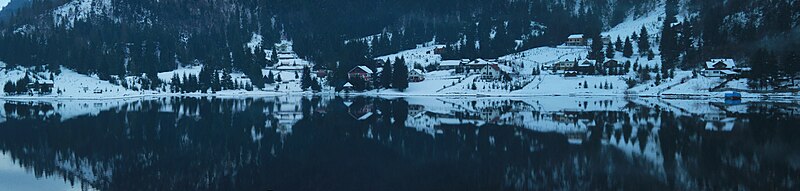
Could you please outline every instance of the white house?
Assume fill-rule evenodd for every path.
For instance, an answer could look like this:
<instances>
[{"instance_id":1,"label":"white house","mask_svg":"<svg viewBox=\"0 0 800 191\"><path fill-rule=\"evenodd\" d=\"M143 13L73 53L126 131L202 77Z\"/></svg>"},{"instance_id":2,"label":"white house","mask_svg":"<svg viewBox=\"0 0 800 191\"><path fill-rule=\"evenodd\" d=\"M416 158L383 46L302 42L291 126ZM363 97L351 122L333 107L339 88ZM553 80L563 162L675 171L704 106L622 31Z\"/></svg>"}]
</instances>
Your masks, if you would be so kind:
<instances>
[{"instance_id":1,"label":"white house","mask_svg":"<svg viewBox=\"0 0 800 191\"><path fill-rule=\"evenodd\" d=\"M712 59L709 61L705 62L705 67L703 71L701 71L701 75L708 77L728 77L740 75L738 72L733 71L736 67L736 62L732 59Z\"/></svg>"},{"instance_id":2,"label":"white house","mask_svg":"<svg viewBox=\"0 0 800 191\"><path fill-rule=\"evenodd\" d=\"M587 42L583 34L573 34L568 37L566 43L564 43L568 46L586 46L587 44Z\"/></svg>"},{"instance_id":3,"label":"white house","mask_svg":"<svg viewBox=\"0 0 800 191\"><path fill-rule=\"evenodd\" d=\"M481 78L484 79L498 80L502 79L506 76L507 76L512 72L510 67L502 65L496 64L491 64L486 66L480 70Z\"/></svg>"},{"instance_id":4,"label":"white house","mask_svg":"<svg viewBox=\"0 0 800 191\"><path fill-rule=\"evenodd\" d=\"M425 80L425 78L424 74L421 70L417 69L412 69L414 70L409 71L408 78L409 82L421 82Z\"/></svg>"},{"instance_id":5,"label":"white house","mask_svg":"<svg viewBox=\"0 0 800 191\"><path fill-rule=\"evenodd\" d=\"M437 69L440 70L453 70L457 68L461 65L461 61L457 60L444 60L440 62Z\"/></svg>"}]
</instances>

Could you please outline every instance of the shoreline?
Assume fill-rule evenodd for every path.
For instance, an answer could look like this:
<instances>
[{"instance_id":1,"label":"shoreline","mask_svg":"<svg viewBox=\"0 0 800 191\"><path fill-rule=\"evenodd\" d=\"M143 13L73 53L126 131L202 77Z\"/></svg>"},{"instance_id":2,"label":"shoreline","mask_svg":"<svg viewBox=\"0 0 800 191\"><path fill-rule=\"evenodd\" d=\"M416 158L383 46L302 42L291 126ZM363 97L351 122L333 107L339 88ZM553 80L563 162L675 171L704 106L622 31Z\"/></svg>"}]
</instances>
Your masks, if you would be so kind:
<instances>
[{"instance_id":1,"label":"shoreline","mask_svg":"<svg viewBox=\"0 0 800 191\"><path fill-rule=\"evenodd\" d=\"M71 100L75 101L88 100L119 100L149 98L188 97L210 97L233 98L256 98L269 97L292 96L318 96L322 95L347 96L389 97L453 97L476 98L524 98L547 97L631 97L688 100L724 99L724 97L720 97L709 94L670 94L664 95L642 94L587 94L583 93L565 94L520 94L510 93L506 94L492 93L475 93L453 94L431 93L403 93L393 92L389 93L375 92L359 92L353 93L327 92L315 92L306 91L304 92L244 92L236 94L228 93L174 93L142 94L118 96L86 96L82 97L64 96L0 96L1 100ZM800 100L800 95L760 94L748 94L741 97L751 99L774 100Z\"/></svg>"}]
</instances>

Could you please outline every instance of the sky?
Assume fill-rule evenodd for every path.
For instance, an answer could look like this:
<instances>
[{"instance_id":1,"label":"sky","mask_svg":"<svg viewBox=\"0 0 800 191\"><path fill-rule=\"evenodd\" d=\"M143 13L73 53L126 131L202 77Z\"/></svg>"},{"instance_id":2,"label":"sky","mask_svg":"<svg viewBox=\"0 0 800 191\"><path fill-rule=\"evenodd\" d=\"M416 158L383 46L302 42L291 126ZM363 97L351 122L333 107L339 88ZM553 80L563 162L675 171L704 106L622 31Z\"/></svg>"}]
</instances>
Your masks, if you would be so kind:
<instances>
[{"instance_id":1,"label":"sky","mask_svg":"<svg viewBox=\"0 0 800 191\"><path fill-rule=\"evenodd\" d=\"M0 0L0 10L2 10L10 1L11 0Z\"/></svg>"}]
</instances>

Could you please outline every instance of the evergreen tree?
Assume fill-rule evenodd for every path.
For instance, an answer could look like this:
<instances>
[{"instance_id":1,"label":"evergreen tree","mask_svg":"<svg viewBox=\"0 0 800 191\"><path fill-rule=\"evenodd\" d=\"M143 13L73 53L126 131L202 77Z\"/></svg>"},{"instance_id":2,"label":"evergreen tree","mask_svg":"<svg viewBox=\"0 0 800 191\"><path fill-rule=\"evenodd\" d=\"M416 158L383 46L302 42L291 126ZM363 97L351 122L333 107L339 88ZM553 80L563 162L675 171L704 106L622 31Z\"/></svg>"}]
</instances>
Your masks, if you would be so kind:
<instances>
[{"instance_id":1,"label":"evergreen tree","mask_svg":"<svg viewBox=\"0 0 800 191\"><path fill-rule=\"evenodd\" d=\"M170 81L171 90L174 94L175 93L182 91L180 90L182 85L181 84L181 80L178 74L177 73L173 73L173 76Z\"/></svg>"},{"instance_id":2,"label":"evergreen tree","mask_svg":"<svg viewBox=\"0 0 800 191\"><path fill-rule=\"evenodd\" d=\"M617 38L614 44L615 45L614 48L615 46L615 51L620 52L624 51L623 50L623 43L620 37L618 35Z\"/></svg>"},{"instance_id":3,"label":"evergreen tree","mask_svg":"<svg viewBox=\"0 0 800 191\"><path fill-rule=\"evenodd\" d=\"M591 51L587 57L589 59L595 60L599 63L601 63L604 61L605 55L603 51L603 41L601 37L599 32L592 34L592 36Z\"/></svg>"},{"instance_id":4,"label":"evergreen tree","mask_svg":"<svg viewBox=\"0 0 800 191\"><path fill-rule=\"evenodd\" d=\"M275 77L272 71L270 70L268 74L268 75L265 80L266 82L266 84L274 84L275 82Z\"/></svg>"},{"instance_id":5,"label":"evergreen tree","mask_svg":"<svg viewBox=\"0 0 800 191\"><path fill-rule=\"evenodd\" d=\"M271 62L269 62L268 67L272 67L273 66L279 62L277 50L276 51L277 47L273 47L271 55Z\"/></svg>"},{"instance_id":6,"label":"evergreen tree","mask_svg":"<svg viewBox=\"0 0 800 191\"><path fill-rule=\"evenodd\" d=\"M611 59L613 59L615 57L615 53L614 49L613 44L609 43L608 45L607 43L606 52L606 58Z\"/></svg>"},{"instance_id":7,"label":"evergreen tree","mask_svg":"<svg viewBox=\"0 0 800 191\"><path fill-rule=\"evenodd\" d=\"M626 37L626 38L623 49L623 56L627 58L630 58L633 54L633 50L632 43L630 39L630 37Z\"/></svg>"},{"instance_id":8,"label":"evergreen tree","mask_svg":"<svg viewBox=\"0 0 800 191\"><path fill-rule=\"evenodd\" d=\"M220 83L223 89L227 90L231 90L236 89L234 82L230 73L229 69L223 69L222 79L221 79Z\"/></svg>"},{"instance_id":9,"label":"evergreen tree","mask_svg":"<svg viewBox=\"0 0 800 191\"><path fill-rule=\"evenodd\" d=\"M640 56L647 54L650 49L649 35L647 29L643 26L642 26L638 42L638 45Z\"/></svg>"},{"instance_id":10,"label":"evergreen tree","mask_svg":"<svg viewBox=\"0 0 800 191\"><path fill-rule=\"evenodd\" d=\"M210 88L212 73L213 73L213 69L211 69L209 64L205 64L201 69L201 70L198 75L198 86L197 88L203 92L204 92L209 88Z\"/></svg>"},{"instance_id":11,"label":"evergreen tree","mask_svg":"<svg viewBox=\"0 0 800 191\"><path fill-rule=\"evenodd\" d=\"M280 71L276 76L275 81L279 83L283 81L281 76L283 75L280 75Z\"/></svg>"},{"instance_id":12,"label":"evergreen tree","mask_svg":"<svg viewBox=\"0 0 800 191\"><path fill-rule=\"evenodd\" d=\"M403 59L402 57L395 60L394 66L393 71L394 69L393 86L393 87L401 91L403 91L407 88L409 83L408 80L408 67L406 66L404 58Z\"/></svg>"},{"instance_id":13,"label":"evergreen tree","mask_svg":"<svg viewBox=\"0 0 800 191\"><path fill-rule=\"evenodd\" d=\"M311 89L316 92L318 92L322 90L322 88L320 84L315 77L314 79L312 79Z\"/></svg>"},{"instance_id":14,"label":"evergreen tree","mask_svg":"<svg viewBox=\"0 0 800 191\"><path fill-rule=\"evenodd\" d=\"M9 81L8 80L7 83L6 82L3 89L4 91L7 95L12 95L15 91L15 86L13 82Z\"/></svg>"},{"instance_id":15,"label":"evergreen tree","mask_svg":"<svg viewBox=\"0 0 800 191\"><path fill-rule=\"evenodd\" d=\"M217 92L222 90L222 87L220 79L220 74L216 70L212 73L211 82L211 86L212 92Z\"/></svg>"},{"instance_id":16,"label":"evergreen tree","mask_svg":"<svg viewBox=\"0 0 800 191\"><path fill-rule=\"evenodd\" d=\"M313 84L313 81L310 72L310 68L306 67L304 67L302 73L301 83L301 87L303 90L307 90L309 87L310 89Z\"/></svg>"},{"instance_id":17,"label":"evergreen tree","mask_svg":"<svg viewBox=\"0 0 800 191\"><path fill-rule=\"evenodd\" d=\"M386 88L391 88L392 83L393 79L392 79L394 75L393 74L393 69L391 61L387 58L388 59L384 62L383 69L381 76L381 82L383 87Z\"/></svg>"}]
</instances>

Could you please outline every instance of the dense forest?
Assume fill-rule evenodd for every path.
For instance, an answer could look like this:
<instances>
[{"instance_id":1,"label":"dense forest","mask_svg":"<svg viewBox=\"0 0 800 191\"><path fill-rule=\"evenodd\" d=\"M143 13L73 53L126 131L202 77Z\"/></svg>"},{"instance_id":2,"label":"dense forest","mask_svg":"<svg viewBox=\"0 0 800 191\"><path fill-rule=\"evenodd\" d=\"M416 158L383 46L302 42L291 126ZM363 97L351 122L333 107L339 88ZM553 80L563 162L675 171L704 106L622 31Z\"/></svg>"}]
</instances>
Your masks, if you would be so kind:
<instances>
[{"instance_id":1,"label":"dense forest","mask_svg":"<svg viewBox=\"0 0 800 191\"><path fill-rule=\"evenodd\" d=\"M294 50L302 57L316 63L315 67L344 70L356 65L371 64L374 57L414 47L418 44L432 41L449 46L443 56L448 59L471 58L491 58L539 46L560 44L568 34L582 33L594 36L630 17L635 17L666 4L665 30L651 35L659 38L658 45L670 67L692 68L708 57L751 55L754 46L764 48L779 57L796 41L800 4L793 0L764 1L744 0L718 1L684 0L651 1L617 0L554 1L546 0L448 0L436 1L414 0L336 0L323 1L309 0L202 0L191 3L175 0L34 0L27 6L15 10L0 26L0 60L13 65L48 65L52 70L64 65L83 73L95 73L105 77L142 75L153 76L156 72L172 70L183 65L204 63L215 71L225 69L245 72L250 76L261 76L259 68L270 64L263 52L248 49L245 45L255 34L264 37L260 50L269 50L283 37L294 41Z\"/></svg>"}]
</instances>

